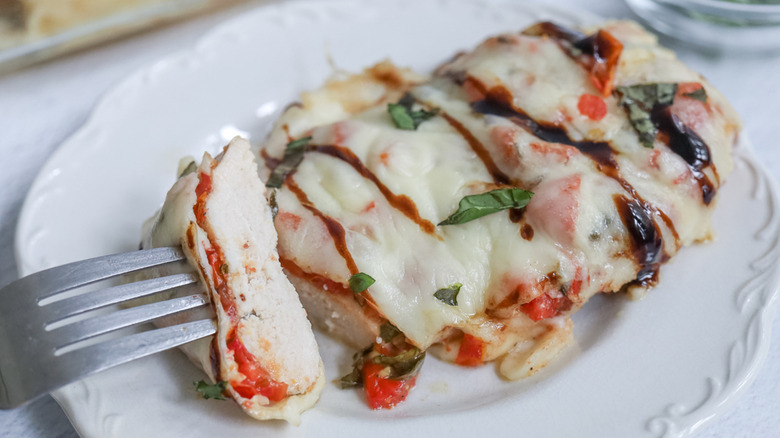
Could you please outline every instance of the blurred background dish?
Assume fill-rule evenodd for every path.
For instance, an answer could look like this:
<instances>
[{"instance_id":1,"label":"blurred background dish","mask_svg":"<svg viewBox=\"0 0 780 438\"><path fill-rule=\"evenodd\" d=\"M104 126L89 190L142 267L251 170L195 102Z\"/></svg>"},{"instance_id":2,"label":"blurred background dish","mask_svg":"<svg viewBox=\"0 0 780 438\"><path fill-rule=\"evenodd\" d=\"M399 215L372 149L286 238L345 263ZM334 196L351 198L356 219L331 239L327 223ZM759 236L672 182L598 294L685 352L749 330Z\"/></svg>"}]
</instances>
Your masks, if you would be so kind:
<instances>
[{"instance_id":1,"label":"blurred background dish","mask_svg":"<svg viewBox=\"0 0 780 438\"><path fill-rule=\"evenodd\" d=\"M706 48L736 52L780 52L780 0L625 0L632 10L657 31L674 38Z\"/></svg>"},{"instance_id":2,"label":"blurred background dish","mask_svg":"<svg viewBox=\"0 0 780 438\"><path fill-rule=\"evenodd\" d=\"M0 73L20 68L75 50L194 15L241 2L246 0L0 0Z\"/></svg>"}]
</instances>

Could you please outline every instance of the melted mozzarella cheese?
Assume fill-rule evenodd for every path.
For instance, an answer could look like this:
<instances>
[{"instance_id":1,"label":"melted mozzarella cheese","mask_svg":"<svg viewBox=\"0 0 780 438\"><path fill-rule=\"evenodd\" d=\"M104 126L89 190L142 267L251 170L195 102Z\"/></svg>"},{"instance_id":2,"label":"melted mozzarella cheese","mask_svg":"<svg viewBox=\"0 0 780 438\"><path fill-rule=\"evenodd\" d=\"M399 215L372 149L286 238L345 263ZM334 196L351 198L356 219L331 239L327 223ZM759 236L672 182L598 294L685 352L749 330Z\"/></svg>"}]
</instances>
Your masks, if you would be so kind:
<instances>
[{"instance_id":1,"label":"melted mozzarella cheese","mask_svg":"<svg viewBox=\"0 0 780 438\"><path fill-rule=\"evenodd\" d=\"M553 38L509 35L489 40L439 68L431 80L388 85L365 73L305 95L303 105L286 111L262 148L270 168L291 139L311 135L310 150L276 195L280 213L275 222L280 238L280 255L305 271L344 285L355 272L365 272L377 281L364 294L369 304L422 349L451 338L453 327L482 338L487 344L486 360L514 351L517 355L501 369L506 376L525 376L528 372L508 370L534 353L521 347L528 341L546 339L564 339L569 323L547 319L537 322L527 316L523 306L544 295L557 300L570 300L575 311L594 293L617 291L631 284L647 284L659 265L684 245L709 237L711 209L690 165L659 136L653 149L643 147L616 95L601 97L585 70ZM617 85L664 81L703 83L711 99L705 108L678 97L670 110L706 142L713 162L700 171L717 188L731 169L730 150L739 122L721 96L634 25L615 23L607 25L626 46L616 74ZM508 186L532 190L534 195L521 217L503 211L460 225L434 226L455 211L462 197ZM406 91L412 92L418 104L441 111L412 132L396 128L386 108ZM600 96L608 112L597 121L579 114L579 101L582 95ZM499 89L510 95L509 108L486 108L486 90ZM357 97L332 91L370 82L371 98L356 106ZM434 298L436 290L462 283L455 307ZM398 198L410 199L413 210ZM266 178L270 169L260 168Z\"/></svg>"}]
</instances>

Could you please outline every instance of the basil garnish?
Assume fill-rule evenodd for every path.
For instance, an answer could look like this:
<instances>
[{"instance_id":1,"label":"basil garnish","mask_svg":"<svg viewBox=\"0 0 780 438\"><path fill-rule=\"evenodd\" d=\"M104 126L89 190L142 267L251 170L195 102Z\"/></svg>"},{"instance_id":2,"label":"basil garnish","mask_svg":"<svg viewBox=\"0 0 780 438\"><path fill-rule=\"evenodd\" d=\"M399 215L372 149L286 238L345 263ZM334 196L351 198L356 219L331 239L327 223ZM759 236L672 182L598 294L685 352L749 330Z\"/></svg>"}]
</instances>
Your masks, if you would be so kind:
<instances>
[{"instance_id":1,"label":"basil garnish","mask_svg":"<svg viewBox=\"0 0 780 438\"><path fill-rule=\"evenodd\" d=\"M395 326L388 322L381 325L380 328L380 335L381 339L385 342L390 342L398 336L403 333Z\"/></svg>"},{"instance_id":2,"label":"basil garnish","mask_svg":"<svg viewBox=\"0 0 780 438\"><path fill-rule=\"evenodd\" d=\"M348 374L344 376L339 380L341 389L346 389L358 387L362 386L362 378L361 369L358 365L358 367L353 367L353 370Z\"/></svg>"},{"instance_id":3,"label":"basil garnish","mask_svg":"<svg viewBox=\"0 0 780 438\"><path fill-rule=\"evenodd\" d=\"M438 113L438 108L431 111L422 110L413 111L414 98L411 94L407 93L396 103L388 103L388 111L396 127L403 130L416 130L421 123L433 117Z\"/></svg>"},{"instance_id":4,"label":"basil garnish","mask_svg":"<svg viewBox=\"0 0 780 438\"><path fill-rule=\"evenodd\" d=\"M446 288L443 288L438 290L434 293L434 297L438 299L444 303L453 306L457 306L457 296L462 286L462 283L456 283Z\"/></svg>"},{"instance_id":5,"label":"basil garnish","mask_svg":"<svg viewBox=\"0 0 780 438\"><path fill-rule=\"evenodd\" d=\"M364 291L373 284L375 283L375 279L367 274L361 272L351 276L348 282L351 290L355 293L359 293Z\"/></svg>"},{"instance_id":6,"label":"basil garnish","mask_svg":"<svg viewBox=\"0 0 780 438\"><path fill-rule=\"evenodd\" d=\"M499 211L507 209L515 209L525 207L533 196L533 192L517 188L503 188L480 194L465 196L459 203L458 210L443 221L438 224L439 226L446 225L462 224Z\"/></svg>"},{"instance_id":7,"label":"basil garnish","mask_svg":"<svg viewBox=\"0 0 780 438\"><path fill-rule=\"evenodd\" d=\"M703 103L707 103L708 97L706 93L706 90L702 87L698 89L688 93L684 93L683 95L699 101Z\"/></svg>"},{"instance_id":8,"label":"basil garnish","mask_svg":"<svg viewBox=\"0 0 780 438\"><path fill-rule=\"evenodd\" d=\"M361 373L364 357L373 350L373 344L362 351L356 352L353 356L353 368L351 372L340 379L340 385L341 389L353 388L362 386L363 382Z\"/></svg>"},{"instance_id":9,"label":"basil garnish","mask_svg":"<svg viewBox=\"0 0 780 438\"><path fill-rule=\"evenodd\" d=\"M193 382L195 386L196 391L201 394L204 399L208 399L225 400L223 393L226 389L227 383L226 381L221 381L214 384L209 384L202 380L197 382Z\"/></svg>"},{"instance_id":10,"label":"basil garnish","mask_svg":"<svg viewBox=\"0 0 780 438\"><path fill-rule=\"evenodd\" d=\"M415 376L419 372L425 357L425 352L415 347L411 348L395 356L390 356L378 355L371 360L375 363L389 366L391 370L388 378L399 380Z\"/></svg>"},{"instance_id":11,"label":"basil garnish","mask_svg":"<svg viewBox=\"0 0 780 438\"><path fill-rule=\"evenodd\" d=\"M307 144L313 138L310 136L291 141L287 144L283 158L279 164L275 167L266 184L266 187L273 188L280 188L282 185L286 176L299 165L303 159L303 155L306 149Z\"/></svg>"},{"instance_id":12,"label":"basil garnish","mask_svg":"<svg viewBox=\"0 0 780 438\"><path fill-rule=\"evenodd\" d=\"M628 113L630 122L639 135L639 139L643 146L647 148L653 148L653 144L657 133L657 129L651 118L651 114L653 110L657 105L668 106L672 104L677 90L677 84L669 83L653 83L628 86L617 86L616 90L620 96L620 103Z\"/></svg>"},{"instance_id":13,"label":"basil garnish","mask_svg":"<svg viewBox=\"0 0 780 438\"><path fill-rule=\"evenodd\" d=\"M411 378L418 374L425 357L425 352L415 347L408 344L405 345L408 349L394 356L388 356L378 353L375 349L376 344L372 344L362 351L357 352L353 357L353 368L351 372L340 379L340 388L345 389L363 386L362 369L365 363L371 362L382 365L389 369L388 378L396 380ZM383 343L389 343L388 336L391 340L402 334L396 327L389 323L385 323L380 328Z\"/></svg>"}]
</instances>

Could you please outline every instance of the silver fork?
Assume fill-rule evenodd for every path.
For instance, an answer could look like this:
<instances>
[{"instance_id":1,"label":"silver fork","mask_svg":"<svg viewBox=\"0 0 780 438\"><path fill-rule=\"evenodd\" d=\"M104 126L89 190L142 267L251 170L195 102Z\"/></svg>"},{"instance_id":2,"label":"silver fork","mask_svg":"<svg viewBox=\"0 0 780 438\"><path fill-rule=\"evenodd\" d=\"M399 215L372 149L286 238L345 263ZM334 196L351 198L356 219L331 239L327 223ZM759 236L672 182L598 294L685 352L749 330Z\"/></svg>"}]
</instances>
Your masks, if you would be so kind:
<instances>
[{"instance_id":1,"label":"silver fork","mask_svg":"<svg viewBox=\"0 0 780 438\"><path fill-rule=\"evenodd\" d=\"M20 279L0 290L0 409L9 409L76 380L109 368L211 335L216 331L215 320L208 318L131 334L90 344L85 341L107 333L206 305L208 300L195 273L179 273L75 294L74 290L99 281L154 267L168 268L170 264L184 261L184 255L180 248L167 247L105 256L72 263L42 271ZM182 288L179 297L102 314L78 318L73 317L94 310L169 291L174 288Z\"/></svg>"}]
</instances>

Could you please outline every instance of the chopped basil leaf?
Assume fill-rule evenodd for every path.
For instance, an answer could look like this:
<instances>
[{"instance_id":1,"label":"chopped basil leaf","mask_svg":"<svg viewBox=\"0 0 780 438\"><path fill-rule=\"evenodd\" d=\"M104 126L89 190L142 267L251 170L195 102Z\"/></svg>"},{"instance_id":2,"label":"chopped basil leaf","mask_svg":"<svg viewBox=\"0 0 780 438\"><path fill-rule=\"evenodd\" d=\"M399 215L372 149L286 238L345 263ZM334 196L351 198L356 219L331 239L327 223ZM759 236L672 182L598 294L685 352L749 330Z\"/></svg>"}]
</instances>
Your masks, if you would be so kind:
<instances>
[{"instance_id":1,"label":"chopped basil leaf","mask_svg":"<svg viewBox=\"0 0 780 438\"><path fill-rule=\"evenodd\" d=\"M226 381L221 381L215 384L207 384L205 381L201 380L197 382L193 382L195 386L196 391L201 394L204 399L208 399L225 400L223 393L226 389L227 383Z\"/></svg>"},{"instance_id":2,"label":"chopped basil leaf","mask_svg":"<svg viewBox=\"0 0 780 438\"><path fill-rule=\"evenodd\" d=\"M438 109L434 109L430 111L425 110L413 111L409 113L412 118L414 122L415 129L423 122L432 118L438 114L439 110Z\"/></svg>"},{"instance_id":3,"label":"chopped basil leaf","mask_svg":"<svg viewBox=\"0 0 780 438\"><path fill-rule=\"evenodd\" d=\"M393 120L395 124L399 129L408 130L415 130L415 126L414 121L410 115L408 110L400 104L388 103L388 111Z\"/></svg>"},{"instance_id":4,"label":"chopped basil leaf","mask_svg":"<svg viewBox=\"0 0 780 438\"><path fill-rule=\"evenodd\" d=\"M458 210L443 221L438 224L440 226L445 225L462 224L499 211L512 208L513 209L525 207L533 196L533 192L517 188L503 188L480 194L465 196L459 203Z\"/></svg>"},{"instance_id":5,"label":"chopped basil leaf","mask_svg":"<svg viewBox=\"0 0 780 438\"><path fill-rule=\"evenodd\" d=\"M453 306L457 306L457 296L462 286L462 283L456 283L446 288L443 288L438 290L434 293L434 297L438 299L444 303Z\"/></svg>"},{"instance_id":6,"label":"chopped basil leaf","mask_svg":"<svg viewBox=\"0 0 780 438\"><path fill-rule=\"evenodd\" d=\"M371 360L375 363L389 366L391 370L389 377L397 380L415 376L419 372L425 357L425 352L415 347L413 347L395 356L390 356L378 355Z\"/></svg>"},{"instance_id":7,"label":"chopped basil leaf","mask_svg":"<svg viewBox=\"0 0 780 438\"><path fill-rule=\"evenodd\" d=\"M340 385L341 389L345 389L358 387L362 386L362 373L361 375L362 359L361 361L361 365L357 366L353 366L353 370L348 374L340 378Z\"/></svg>"},{"instance_id":8,"label":"chopped basil leaf","mask_svg":"<svg viewBox=\"0 0 780 438\"><path fill-rule=\"evenodd\" d=\"M620 103L628 113L630 122L639 135L639 139L643 146L647 148L653 148L653 144L657 133L657 129L651 118L651 113L656 106L668 106L672 104L677 90L677 84L671 83L651 83L628 86L617 86L616 90L620 97Z\"/></svg>"},{"instance_id":9,"label":"chopped basil leaf","mask_svg":"<svg viewBox=\"0 0 780 438\"><path fill-rule=\"evenodd\" d=\"M411 94L407 93L396 103L388 103L388 111L396 127L403 130L416 130L421 123L433 117L438 113L438 108L431 111L423 110L413 111L414 98Z\"/></svg>"},{"instance_id":10,"label":"chopped basil leaf","mask_svg":"<svg viewBox=\"0 0 780 438\"><path fill-rule=\"evenodd\" d=\"M266 184L270 188L280 188L282 185L286 176L299 165L303 159L303 155L309 142L312 138L310 135L290 142L286 146L284 156L280 163L275 167Z\"/></svg>"},{"instance_id":11,"label":"chopped basil leaf","mask_svg":"<svg viewBox=\"0 0 780 438\"><path fill-rule=\"evenodd\" d=\"M398 336L402 334L400 330L391 323L385 323L380 326L380 335L381 339L385 342L390 342Z\"/></svg>"},{"instance_id":12,"label":"chopped basil leaf","mask_svg":"<svg viewBox=\"0 0 780 438\"><path fill-rule=\"evenodd\" d=\"M302 148L307 145L312 138L311 136L306 136L308 137L304 137L289 142L286 147L287 150L292 149L297 149Z\"/></svg>"},{"instance_id":13,"label":"chopped basil leaf","mask_svg":"<svg viewBox=\"0 0 780 438\"><path fill-rule=\"evenodd\" d=\"M364 291L373 284L375 283L375 279L368 275L361 272L356 274L352 275L348 282L351 290L355 293L359 293Z\"/></svg>"},{"instance_id":14,"label":"chopped basil leaf","mask_svg":"<svg viewBox=\"0 0 780 438\"><path fill-rule=\"evenodd\" d=\"M688 93L684 93L683 95L699 101L703 103L707 103L708 99L708 97L706 93L706 90L702 87L698 89Z\"/></svg>"},{"instance_id":15,"label":"chopped basil leaf","mask_svg":"<svg viewBox=\"0 0 780 438\"><path fill-rule=\"evenodd\" d=\"M373 343L371 346L361 351L356 352L353 356L353 368L351 372L340 379L340 385L341 389L346 389L358 387L361 387L363 383L361 372L365 356L373 350Z\"/></svg>"},{"instance_id":16,"label":"chopped basil leaf","mask_svg":"<svg viewBox=\"0 0 780 438\"><path fill-rule=\"evenodd\" d=\"M395 380L410 378L418 374L425 357L425 352L415 347L411 347L407 350L395 356L386 356L381 354L377 354L374 350L374 343L366 349L353 355L353 368L351 372L340 379L340 385L341 389L346 389L363 386L362 371L363 365L367 361L383 365L390 369L388 377Z\"/></svg>"}]
</instances>

